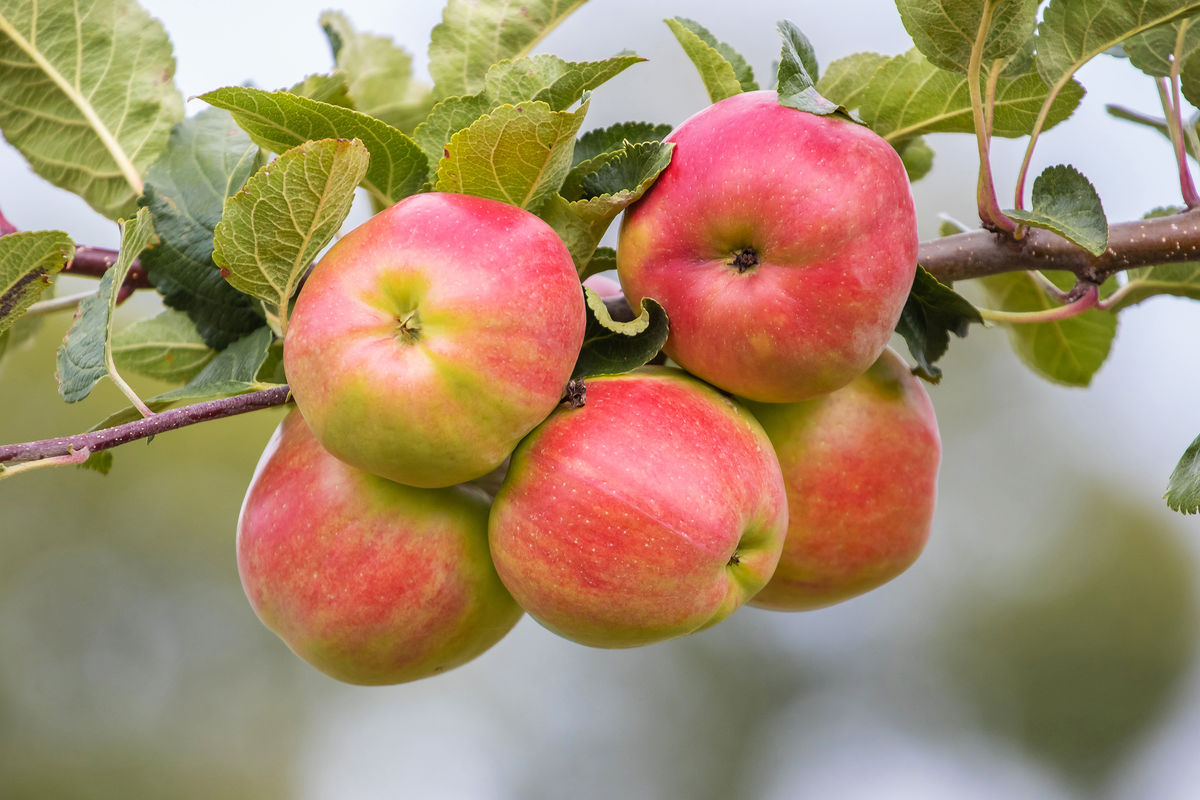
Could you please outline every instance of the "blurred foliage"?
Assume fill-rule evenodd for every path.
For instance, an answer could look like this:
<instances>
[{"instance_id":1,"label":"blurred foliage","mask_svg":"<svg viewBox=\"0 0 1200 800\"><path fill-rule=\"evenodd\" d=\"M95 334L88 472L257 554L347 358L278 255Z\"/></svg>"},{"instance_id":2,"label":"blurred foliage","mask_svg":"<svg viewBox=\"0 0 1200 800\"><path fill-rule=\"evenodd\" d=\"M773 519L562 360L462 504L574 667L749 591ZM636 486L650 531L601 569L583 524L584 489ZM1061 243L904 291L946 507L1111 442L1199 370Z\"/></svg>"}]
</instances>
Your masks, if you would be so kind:
<instances>
[{"instance_id":1,"label":"blurred foliage","mask_svg":"<svg viewBox=\"0 0 1200 800\"><path fill-rule=\"evenodd\" d=\"M1191 665L1198 627L1195 573L1192 559L1173 529L1160 526L1157 515L1117 499L1119 492L1095 491L1072 499L1081 513L1074 525L1051 539L1044 555L1031 562L1031 570L1018 584L1007 586L1003 596L974 597L955 609L941 649L951 677L986 726L1025 745L1033 755L1054 763L1086 784L1100 784L1122 764L1121 754L1164 714Z\"/></svg>"}]
</instances>

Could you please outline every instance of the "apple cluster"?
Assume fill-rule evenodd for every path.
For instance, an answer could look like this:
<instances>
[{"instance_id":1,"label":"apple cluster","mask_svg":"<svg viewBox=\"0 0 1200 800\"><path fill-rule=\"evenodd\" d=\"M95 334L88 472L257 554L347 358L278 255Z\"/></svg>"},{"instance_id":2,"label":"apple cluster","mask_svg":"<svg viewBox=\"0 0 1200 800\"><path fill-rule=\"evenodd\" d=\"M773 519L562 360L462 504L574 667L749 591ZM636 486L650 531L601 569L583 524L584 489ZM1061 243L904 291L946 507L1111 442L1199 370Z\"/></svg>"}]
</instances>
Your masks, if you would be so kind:
<instances>
[{"instance_id":1,"label":"apple cluster","mask_svg":"<svg viewBox=\"0 0 1200 800\"><path fill-rule=\"evenodd\" d=\"M238 521L238 564L246 594L261 620L303 658L335 678L358 684L396 683L435 674L473 659L505 635L525 612L562 637L600 648L637 646L703 630L747 604L786 611L823 607L872 589L906 570L925 545L933 510L940 445L930 398L888 343L914 278L917 241L913 204L903 166L891 146L852 120L787 109L772 92L751 92L721 101L690 118L667 138L676 144L672 161L649 192L625 213L617 253L619 281L630 304L654 297L670 316L665 355L675 364L591 377L563 398L584 340L587 311L573 260L553 228L516 206L467 195L428 193L402 200L348 234L315 266L294 306L284 344L284 364L296 403L259 462ZM471 483L491 474L502 481L493 493Z\"/></svg>"}]
</instances>

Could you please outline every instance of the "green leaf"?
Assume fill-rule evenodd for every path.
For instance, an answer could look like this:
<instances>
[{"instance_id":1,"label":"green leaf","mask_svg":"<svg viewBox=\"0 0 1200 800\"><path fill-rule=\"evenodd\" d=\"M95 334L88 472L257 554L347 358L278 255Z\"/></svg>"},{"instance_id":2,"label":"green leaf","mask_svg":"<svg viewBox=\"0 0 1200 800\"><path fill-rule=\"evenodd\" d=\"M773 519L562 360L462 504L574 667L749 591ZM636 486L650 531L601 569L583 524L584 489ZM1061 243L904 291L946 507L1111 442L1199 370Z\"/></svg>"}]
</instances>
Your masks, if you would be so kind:
<instances>
[{"instance_id":1,"label":"green leaf","mask_svg":"<svg viewBox=\"0 0 1200 800\"><path fill-rule=\"evenodd\" d=\"M449 0L443 13L443 21L433 29L429 49L429 71L434 80L434 93L437 98L475 94L482 89L485 74L492 65L504 59L526 55L547 34L571 13L584 4L585 0Z\"/></svg>"},{"instance_id":2,"label":"green leaf","mask_svg":"<svg viewBox=\"0 0 1200 800\"><path fill-rule=\"evenodd\" d=\"M638 318L627 322L618 322L613 319L599 294L585 287L588 316L583 345L572 374L572 381L596 376L623 373L644 365L657 355L666 341L669 330L667 315L659 303L649 298L643 298Z\"/></svg>"},{"instance_id":3,"label":"green leaf","mask_svg":"<svg viewBox=\"0 0 1200 800\"><path fill-rule=\"evenodd\" d=\"M286 332L288 303L306 269L334 236L350 212L355 189L367 172L370 153L359 140L324 139L299 145L285 152L250 178L243 190L226 199L222 219L215 229L213 257L228 282L242 292L263 301L271 311L269 317L277 321L280 333Z\"/></svg>"},{"instance_id":4,"label":"green leaf","mask_svg":"<svg viewBox=\"0 0 1200 800\"><path fill-rule=\"evenodd\" d=\"M597 247L581 272L581 279L602 272L613 270L617 268L615 249L608 247Z\"/></svg>"},{"instance_id":5,"label":"green leaf","mask_svg":"<svg viewBox=\"0 0 1200 800\"><path fill-rule=\"evenodd\" d=\"M183 117L183 100L173 82L175 60L164 28L133 0L77 0L73 2L32 2L28 0L0 0L0 128L8 142L17 148L40 176L57 186L76 193L101 214L113 219L132 214L143 187L142 174L165 146L172 126Z\"/></svg>"},{"instance_id":6,"label":"green leaf","mask_svg":"<svg viewBox=\"0 0 1200 800\"><path fill-rule=\"evenodd\" d=\"M602 154L622 149L628 143L636 143L662 141L672 130L672 126L667 124L656 124L644 122L622 122L607 127L592 130L580 136L576 143L573 155L573 166Z\"/></svg>"},{"instance_id":7,"label":"green leaf","mask_svg":"<svg viewBox=\"0 0 1200 800\"><path fill-rule=\"evenodd\" d=\"M274 335L268 326L264 326L241 338L222 351L184 386L156 396L149 401L152 405L157 404L181 402L198 402L232 396L268 387L257 382L256 378L259 370L266 360Z\"/></svg>"},{"instance_id":8,"label":"green leaf","mask_svg":"<svg viewBox=\"0 0 1200 800\"><path fill-rule=\"evenodd\" d=\"M1008 216L1026 225L1053 231L1099 257L1107 249L1108 225L1099 196L1087 178L1069 165L1057 165L1045 169L1034 182L1032 211L1006 210Z\"/></svg>"},{"instance_id":9,"label":"green leaf","mask_svg":"<svg viewBox=\"0 0 1200 800\"><path fill-rule=\"evenodd\" d=\"M401 131L412 131L425 116L433 103L430 86L414 79L411 55L388 38L357 32L346 16L339 12L327 11L320 16L320 23L329 39L337 67L348 80L347 91L356 109L379 119Z\"/></svg>"},{"instance_id":10,"label":"green leaf","mask_svg":"<svg viewBox=\"0 0 1200 800\"><path fill-rule=\"evenodd\" d=\"M710 99L714 103L731 96L758 88L748 63L728 45L718 41L711 33L695 21L680 16L664 20L698 71Z\"/></svg>"},{"instance_id":11,"label":"green leaf","mask_svg":"<svg viewBox=\"0 0 1200 800\"><path fill-rule=\"evenodd\" d=\"M221 217L224 199L240 189L259 164L260 150L224 110L208 109L179 123L173 130L166 151L147 171L146 192L140 202L151 210L160 244L144 253L140 262L167 306L187 313L208 345L219 350L263 324L260 306L225 282L212 258L213 232Z\"/></svg>"},{"instance_id":12,"label":"green leaf","mask_svg":"<svg viewBox=\"0 0 1200 800\"><path fill-rule=\"evenodd\" d=\"M141 207L133 221L123 222L121 248L117 261L101 278L97 294L86 299L80 304L75 320L58 352L56 376L58 380L60 394L66 402L77 402L85 398L102 378L108 375L120 384L120 378L113 365L111 347L111 327L118 291L134 261L155 237L150 211Z\"/></svg>"},{"instance_id":13,"label":"green leaf","mask_svg":"<svg viewBox=\"0 0 1200 800\"><path fill-rule=\"evenodd\" d=\"M1174 54L1178 46L1181 52L1180 63L1181 67L1185 64L1189 56L1200 50L1200 20L1181 18L1169 24L1160 26L1131 37L1124 41L1123 48L1131 63L1145 74L1156 77L1166 77L1171 74Z\"/></svg>"},{"instance_id":14,"label":"green leaf","mask_svg":"<svg viewBox=\"0 0 1200 800\"><path fill-rule=\"evenodd\" d=\"M290 87L286 91L291 94L346 108L355 108L354 102L349 95L349 88L346 75L340 71L330 75L317 74L309 75L303 80Z\"/></svg>"},{"instance_id":15,"label":"green leaf","mask_svg":"<svg viewBox=\"0 0 1200 800\"><path fill-rule=\"evenodd\" d=\"M635 54L620 54L603 60L587 62L569 62L553 55L542 55L502 61L489 69L485 77L485 88L483 94L497 105L508 103L514 104L528 100L544 101L555 111L564 110L577 101L587 92L603 84L633 65L646 60Z\"/></svg>"},{"instance_id":16,"label":"green leaf","mask_svg":"<svg viewBox=\"0 0 1200 800\"><path fill-rule=\"evenodd\" d=\"M476 95L449 97L438 103L414 133L414 137L435 169L443 156L445 146L453 134L468 127L481 117L502 105L534 100L546 102L554 111L564 111L588 91L597 87L632 65L645 60L635 55L619 55L606 60L590 62L567 62L551 54L501 61L489 69L485 77L484 89Z\"/></svg>"},{"instance_id":17,"label":"green leaf","mask_svg":"<svg viewBox=\"0 0 1200 800\"><path fill-rule=\"evenodd\" d=\"M584 162L572 170L558 193L552 194L538 214L551 225L565 242L579 272L583 275L600 240L618 213L641 197L649 188L669 163L674 143L646 142L637 144L630 144L618 151L611 151Z\"/></svg>"},{"instance_id":18,"label":"green leaf","mask_svg":"<svg viewBox=\"0 0 1200 800\"><path fill-rule=\"evenodd\" d=\"M850 109L859 108L865 92L876 74L885 64L892 61L892 57L871 52L860 52L836 60L830 63L816 85L818 92L831 101Z\"/></svg>"},{"instance_id":19,"label":"green leaf","mask_svg":"<svg viewBox=\"0 0 1200 800\"><path fill-rule=\"evenodd\" d=\"M867 88L856 93L850 108L857 107L861 119L873 130L894 144L918 135L936 132L975 132L966 76L940 69L930 63L919 51L912 50L905 54L894 57L877 69ZM1036 73L1028 72L1014 76L1002 74L997 83L994 109L993 134L1002 138L1028 135L1048 94L1048 88ZM1050 128L1069 117L1083 97L1083 88L1071 81L1059 93L1051 107L1044 129Z\"/></svg>"},{"instance_id":20,"label":"green leaf","mask_svg":"<svg viewBox=\"0 0 1200 800\"><path fill-rule=\"evenodd\" d=\"M898 151L910 182L914 182L926 176L932 169L934 157L934 152L921 136L903 143Z\"/></svg>"},{"instance_id":21,"label":"green leaf","mask_svg":"<svg viewBox=\"0 0 1200 800\"><path fill-rule=\"evenodd\" d=\"M1106 358L1116 333L1117 316L1104 311L1090 310L1064 320L1036 323L1017 323L1008 325L1010 340L1015 351L1025 364L1048 380L1071 386L1087 386ZM1005 311L1027 312L1048 310L1056 305L1037 282L1027 272L1010 272L980 279L994 306ZM1062 277L1050 274L1051 280L1065 290L1075 282L1073 274Z\"/></svg>"},{"instance_id":22,"label":"green leaf","mask_svg":"<svg viewBox=\"0 0 1200 800\"><path fill-rule=\"evenodd\" d=\"M981 31L984 11L989 2L993 8L989 29L983 32L986 37L982 57L985 64L1013 55L1027 43L1034 32L1039 0L896 0L902 22L917 47L931 63L943 69L966 74L974 44Z\"/></svg>"},{"instance_id":23,"label":"green leaf","mask_svg":"<svg viewBox=\"0 0 1200 800\"><path fill-rule=\"evenodd\" d=\"M974 306L948 286L941 283L923 268L918 266L913 285L895 330L905 339L910 352L918 365L917 375L936 384L941 378L941 370L933 364L947 352L950 332L961 338L966 336L971 323L982 324L982 317Z\"/></svg>"},{"instance_id":24,"label":"green leaf","mask_svg":"<svg viewBox=\"0 0 1200 800\"><path fill-rule=\"evenodd\" d=\"M74 243L66 233L59 231L14 232L0 237L0 334L6 333L12 326L52 283L51 277L61 271L74 256Z\"/></svg>"},{"instance_id":25,"label":"green leaf","mask_svg":"<svg viewBox=\"0 0 1200 800\"><path fill-rule=\"evenodd\" d=\"M1158 26L1180 20L1200 10L1200 0L1052 0L1046 8L1038 28L1036 66L1046 83L1052 86L1064 84L1084 63L1128 39Z\"/></svg>"},{"instance_id":26,"label":"green leaf","mask_svg":"<svg viewBox=\"0 0 1200 800\"><path fill-rule=\"evenodd\" d=\"M227 87L199 96L211 105L231 111L235 120L258 145L279 154L306 141L321 139L360 139L370 152L370 162L363 185L378 202L389 205L421 190L427 180L428 161L412 138L384 122L362 113L282 92L269 92L243 87Z\"/></svg>"},{"instance_id":27,"label":"green leaf","mask_svg":"<svg viewBox=\"0 0 1200 800\"><path fill-rule=\"evenodd\" d=\"M113 454L111 450L102 450L91 453L87 459L81 463L76 468L94 471L106 476L111 470L113 463Z\"/></svg>"},{"instance_id":28,"label":"green leaf","mask_svg":"<svg viewBox=\"0 0 1200 800\"><path fill-rule=\"evenodd\" d=\"M812 46L806 36L792 23L785 20L776 25L783 41L777 76L777 90L780 104L803 111L820 115L828 115L840 112L846 113L845 109L823 97L815 87L815 77L816 61Z\"/></svg>"},{"instance_id":29,"label":"green leaf","mask_svg":"<svg viewBox=\"0 0 1200 800\"><path fill-rule=\"evenodd\" d=\"M542 101L532 101L515 105L502 105L467 128L454 134L446 148L448 155L440 162L435 190L470 194L499 200L528 209L536 208L561 185L570 168L575 138L588 107L586 100L575 113L554 111Z\"/></svg>"},{"instance_id":30,"label":"green leaf","mask_svg":"<svg viewBox=\"0 0 1200 800\"><path fill-rule=\"evenodd\" d=\"M1200 513L1200 435L1187 448L1171 474L1165 496L1168 506L1172 509L1184 514Z\"/></svg>"},{"instance_id":31,"label":"green leaf","mask_svg":"<svg viewBox=\"0 0 1200 800\"><path fill-rule=\"evenodd\" d=\"M1183 61L1180 79L1182 95L1194 106L1200 106L1200 54L1193 53ZM1190 125L1196 129L1196 121L1194 117ZM1194 22L1193 27L1200 27L1200 22ZM1189 140L1188 147L1192 146Z\"/></svg>"},{"instance_id":32,"label":"green leaf","mask_svg":"<svg viewBox=\"0 0 1200 800\"><path fill-rule=\"evenodd\" d=\"M425 120L418 125L413 135L415 141L425 154L432 178L436 180L437 166L446 154L445 146L454 134L465 129L498 106L482 93L477 95L459 96L445 98L434 106Z\"/></svg>"},{"instance_id":33,"label":"green leaf","mask_svg":"<svg viewBox=\"0 0 1200 800\"><path fill-rule=\"evenodd\" d=\"M132 372L168 382L186 382L203 369L217 353L207 346L189 317L183 312L167 310L152 318L142 320L122 330L112 337L112 353L114 363L121 372Z\"/></svg>"}]
</instances>

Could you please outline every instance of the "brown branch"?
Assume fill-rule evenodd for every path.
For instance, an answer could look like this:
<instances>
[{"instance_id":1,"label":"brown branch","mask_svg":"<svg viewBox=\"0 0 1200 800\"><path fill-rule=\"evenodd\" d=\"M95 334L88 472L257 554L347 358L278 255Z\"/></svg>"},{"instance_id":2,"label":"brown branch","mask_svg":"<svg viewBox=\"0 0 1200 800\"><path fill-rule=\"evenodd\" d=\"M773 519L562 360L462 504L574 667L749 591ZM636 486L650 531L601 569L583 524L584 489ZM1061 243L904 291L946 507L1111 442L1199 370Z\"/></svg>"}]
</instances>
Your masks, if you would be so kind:
<instances>
[{"instance_id":1,"label":"brown branch","mask_svg":"<svg viewBox=\"0 0 1200 800\"><path fill-rule=\"evenodd\" d=\"M68 456L86 449L92 453L194 424L285 404L290 398L290 389L286 384L277 387L241 395L189 405L161 412L149 417L113 427L72 436L0 446L0 465L37 461Z\"/></svg>"},{"instance_id":2,"label":"brown branch","mask_svg":"<svg viewBox=\"0 0 1200 800\"><path fill-rule=\"evenodd\" d=\"M1083 281L1097 283L1122 270L1159 264L1200 261L1200 209L1163 217L1110 225L1108 248L1101 256L1094 256L1055 233L1040 229L1029 229L1022 240L1016 241L1003 234L980 231L959 234L921 243L918 255L918 263L944 283L1021 270L1062 270L1072 272Z\"/></svg>"},{"instance_id":3,"label":"brown branch","mask_svg":"<svg viewBox=\"0 0 1200 800\"><path fill-rule=\"evenodd\" d=\"M72 261L62 272L79 276L100 277L117 261L118 251L86 246L78 246ZM152 288L146 272L136 258L121 288L125 290Z\"/></svg>"}]
</instances>

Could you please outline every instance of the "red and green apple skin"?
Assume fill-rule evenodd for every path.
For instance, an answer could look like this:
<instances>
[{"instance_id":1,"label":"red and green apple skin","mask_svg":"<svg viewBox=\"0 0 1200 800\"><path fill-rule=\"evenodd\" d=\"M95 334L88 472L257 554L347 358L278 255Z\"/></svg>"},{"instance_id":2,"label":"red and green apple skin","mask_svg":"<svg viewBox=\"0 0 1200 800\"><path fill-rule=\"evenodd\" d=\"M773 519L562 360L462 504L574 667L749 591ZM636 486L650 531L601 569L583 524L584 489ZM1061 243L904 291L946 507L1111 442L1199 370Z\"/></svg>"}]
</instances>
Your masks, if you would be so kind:
<instances>
[{"instance_id":1,"label":"red and green apple skin","mask_svg":"<svg viewBox=\"0 0 1200 800\"><path fill-rule=\"evenodd\" d=\"M528 211L494 200L455 194L430 193L412 196L383 211L339 240L313 270L297 299L285 337L284 366L295 400L318 439L335 456L358 468L416 487L443 487L474 479L498 467L524 436L551 412L562 396L582 343L585 325L584 296L569 252L551 228Z\"/></svg>"},{"instance_id":2,"label":"red and green apple skin","mask_svg":"<svg viewBox=\"0 0 1200 800\"><path fill-rule=\"evenodd\" d=\"M258 617L299 656L335 679L361 685L395 684L434 675L470 661L498 642L523 614L501 583L490 560L487 538L488 502L482 493L462 487L423 489L404 486L343 464L320 446L297 411L292 411L278 428L260 460L243 505L237 531L237 562L244 590Z\"/></svg>"},{"instance_id":3,"label":"red and green apple skin","mask_svg":"<svg viewBox=\"0 0 1200 800\"><path fill-rule=\"evenodd\" d=\"M868 368L888 343L914 279L918 241L913 199L902 163L891 145L865 127L838 116L819 116L779 105L774 91L756 91L729 97L692 116L666 138L676 144L671 162L646 195L625 212L617 253L619 279L633 308L646 296L661 302L672 324L665 352L688 371L735 395L766 402L794 402L838 389Z\"/></svg>"},{"instance_id":4,"label":"red and green apple skin","mask_svg":"<svg viewBox=\"0 0 1200 800\"><path fill-rule=\"evenodd\" d=\"M779 610L804 610L820 608L860 595L898 576L915 561L927 543L934 511L941 446L934 410L925 389L890 347L863 375L831 394L793 404L747 404L773 442L782 467L789 508L788 532L776 572L768 584L752 601L755 606Z\"/></svg>"},{"instance_id":5,"label":"red and green apple skin","mask_svg":"<svg viewBox=\"0 0 1200 800\"><path fill-rule=\"evenodd\" d=\"M493 559L502 580L521 606L548 629L582 644L608 648L631 647L692 633L726 618L766 584L778 560L788 514L778 460L759 424L737 403L677 369L644 368L633 373L588 379L583 408L561 407L519 445L492 509L489 534Z\"/></svg>"}]
</instances>

